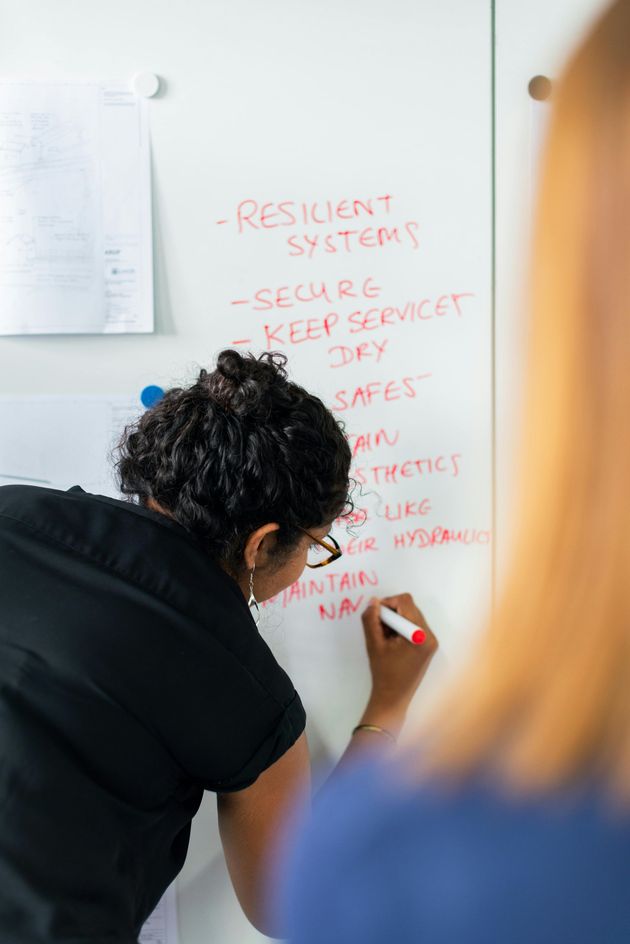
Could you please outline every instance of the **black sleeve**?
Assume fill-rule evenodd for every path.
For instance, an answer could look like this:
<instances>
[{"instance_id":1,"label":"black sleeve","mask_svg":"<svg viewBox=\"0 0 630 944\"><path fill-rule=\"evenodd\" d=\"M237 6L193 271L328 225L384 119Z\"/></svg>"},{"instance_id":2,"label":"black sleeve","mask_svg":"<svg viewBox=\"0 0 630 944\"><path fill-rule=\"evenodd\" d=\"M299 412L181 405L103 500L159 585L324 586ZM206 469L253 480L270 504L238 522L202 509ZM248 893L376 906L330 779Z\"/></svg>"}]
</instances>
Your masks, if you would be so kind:
<instances>
[{"instance_id":1,"label":"black sleeve","mask_svg":"<svg viewBox=\"0 0 630 944\"><path fill-rule=\"evenodd\" d=\"M197 638L169 652L169 669L165 676L159 713L161 734L180 766L206 789L218 792L236 791L250 785L294 744L304 730L306 717L301 701L290 680L252 624L245 627L249 638L239 652L237 631L234 645L228 647L220 638L199 627L194 629Z\"/></svg>"},{"instance_id":2,"label":"black sleeve","mask_svg":"<svg viewBox=\"0 0 630 944\"><path fill-rule=\"evenodd\" d=\"M305 729L306 715L299 696L296 691L291 701L283 710L281 715L275 720L269 733L257 745L242 767L232 775L218 781L205 782L205 787L216 792L230 792L239 790L252 784L259 775L283 755L297 740Z\"/></svg>"}]
</instances>

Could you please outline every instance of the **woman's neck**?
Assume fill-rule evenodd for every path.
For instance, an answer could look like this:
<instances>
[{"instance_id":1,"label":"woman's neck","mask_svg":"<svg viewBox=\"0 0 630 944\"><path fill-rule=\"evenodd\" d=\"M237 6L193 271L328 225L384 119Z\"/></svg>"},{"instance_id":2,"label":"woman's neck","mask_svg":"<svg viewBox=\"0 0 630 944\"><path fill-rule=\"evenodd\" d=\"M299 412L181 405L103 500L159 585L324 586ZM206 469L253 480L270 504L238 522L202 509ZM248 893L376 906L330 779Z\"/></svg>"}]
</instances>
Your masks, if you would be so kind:
<instances>
[{"instance_id":1,"label":"woman's neck","mask_svg":"<svg viewBox=\"0 0 630 944\"><path fill-rule=\"evenodd\" d=\"M173 514L162 506L152 498L148 498L144 503L146 508L150 510L164 515L170 518L174 518Z\"/></svg>"}]
</instances>

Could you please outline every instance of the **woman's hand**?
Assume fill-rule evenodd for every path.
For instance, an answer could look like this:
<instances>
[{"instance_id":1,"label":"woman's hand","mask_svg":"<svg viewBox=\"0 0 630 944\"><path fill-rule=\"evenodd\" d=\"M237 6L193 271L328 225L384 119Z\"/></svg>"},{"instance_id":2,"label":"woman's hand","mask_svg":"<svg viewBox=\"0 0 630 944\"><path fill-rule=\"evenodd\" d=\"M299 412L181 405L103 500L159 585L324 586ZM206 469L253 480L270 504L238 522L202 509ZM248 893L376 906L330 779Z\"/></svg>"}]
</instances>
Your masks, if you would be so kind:
<instances>
[{"instance_id":1,"label":"woman's hand","mask_svg":"<svg viewBox=\"0 0 630 944\"><path fill-rule=\"evenodd\" d=\"M380 600L372 600L362 616L363 625L372 679L372 692L361 722L377 724L396 734L402 725L410 702L422 679L438 647L437 640L411 596L405 593ZM427 635L424 643L416 646L387 627L380 619L380 605L387 606L423 629Z\"/></svg>"}]
</instances>

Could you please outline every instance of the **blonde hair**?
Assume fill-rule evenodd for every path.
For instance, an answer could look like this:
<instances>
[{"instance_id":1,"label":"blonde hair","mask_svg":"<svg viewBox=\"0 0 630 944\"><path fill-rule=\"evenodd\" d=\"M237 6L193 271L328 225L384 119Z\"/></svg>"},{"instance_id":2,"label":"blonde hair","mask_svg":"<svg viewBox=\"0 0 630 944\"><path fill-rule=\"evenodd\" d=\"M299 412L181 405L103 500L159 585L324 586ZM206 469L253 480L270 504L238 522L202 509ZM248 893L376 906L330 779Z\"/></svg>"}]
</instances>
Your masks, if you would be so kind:
<instances>
[{"instance_id":1,"label":"blonde hair","mask_svg":"<svg viewBox=\"0 0 630 944\"><path fill-rule=\"evenodd\" d=\"M441 771L466 771L490 761L514 783L526 788L550 788L588 771L599 775L630 801L630 1L619 0L606 11L571 60L554 92L554 107L543 168L533 254L529 371L522 457L523 483L514 556L491 623L462 684L443 707L432 759Z\"/></svg>"}]
</instances>

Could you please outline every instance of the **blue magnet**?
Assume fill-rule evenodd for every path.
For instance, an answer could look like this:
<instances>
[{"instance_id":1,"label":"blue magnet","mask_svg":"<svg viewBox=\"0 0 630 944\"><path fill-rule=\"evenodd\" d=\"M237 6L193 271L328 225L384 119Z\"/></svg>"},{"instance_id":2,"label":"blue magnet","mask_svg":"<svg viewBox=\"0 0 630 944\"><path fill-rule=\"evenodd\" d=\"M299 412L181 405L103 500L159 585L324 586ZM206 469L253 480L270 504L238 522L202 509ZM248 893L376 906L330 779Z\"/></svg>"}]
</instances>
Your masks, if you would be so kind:
<instances>
[{"instance_id":1,"label":"blue magnet","mask_svg":"<svg viewBox=\"0 0 630 944\"><path fill-rule=\"evenodd\" d=\"M164 390L160 387L156 385L148 385L142 391L140 397L141 401L145 408L149 409L158 403L164 395Z\"/></svg>"}]
</instances>

